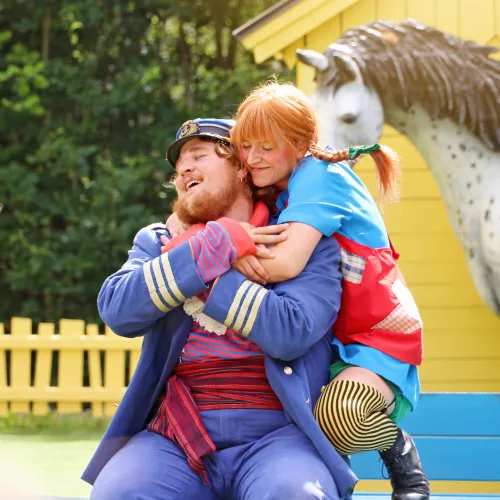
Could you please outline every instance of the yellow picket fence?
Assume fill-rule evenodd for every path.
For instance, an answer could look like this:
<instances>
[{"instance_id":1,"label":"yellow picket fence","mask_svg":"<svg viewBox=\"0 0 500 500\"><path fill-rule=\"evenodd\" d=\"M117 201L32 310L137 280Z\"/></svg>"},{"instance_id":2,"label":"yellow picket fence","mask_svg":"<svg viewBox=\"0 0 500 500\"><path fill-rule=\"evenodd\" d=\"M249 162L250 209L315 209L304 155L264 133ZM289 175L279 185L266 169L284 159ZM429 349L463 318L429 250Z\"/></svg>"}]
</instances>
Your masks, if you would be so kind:
<instances>
[{"instance_id":1,"label":"yellow picket fence","mask_svg":"<svg viewBox=\"0 0 500 500\"><path fill-rule=\"evenodd\" d=\"M107 328L100 332L98 326L93 324L86 324L81 320L60 320L58 333L54 324L42 323L38 325L36 334L32 334L32 320L24 318L11 318L10 334L5 334L4 325L0 323L0 417L9 413L25 413L30 412L36 415L46 415L49 410L49 403L56 403L58 413L81 413L84 403L89 404L93 416L109 416L113 414L124 393L126 381L130 379L139 359L142 339L129 339L118 337ZM52 371L55 366L53 360L54 352L58 352L57 377L57 385L51 385ZM84 361L86 357L88 365L88 376L84 376ZM130 361L126 363L127 351Z\"/></svg>"}]
</instances>

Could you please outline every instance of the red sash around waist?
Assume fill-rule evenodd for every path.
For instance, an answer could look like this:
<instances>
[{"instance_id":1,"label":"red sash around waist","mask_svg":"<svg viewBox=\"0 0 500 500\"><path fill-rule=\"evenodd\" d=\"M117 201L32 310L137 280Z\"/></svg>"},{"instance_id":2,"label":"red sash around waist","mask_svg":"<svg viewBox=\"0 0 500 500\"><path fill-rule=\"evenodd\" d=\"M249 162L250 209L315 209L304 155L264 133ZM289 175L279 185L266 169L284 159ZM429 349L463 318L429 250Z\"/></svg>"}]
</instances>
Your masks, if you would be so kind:
<instances>
[{"instance_id":1,"label":"red sash around waist","mask_svg":"<svg viewBox=\"0 0 500 500\"><path fill-rule=\"evenodd\" d=\"M200 474L205 484L208 484L208 476L202 458L215 452L216 448L205 427L199 412L206 410L237 409L252 409L283 410L282 405L270 386L265 373L264 360L262 356L241 359L204 362L194 362L178 363L167 383L166 395L161 398L157 413L146 428L150 431L159 433L175 442L186 453L189 464L194 471Z\"/></svg>"}]
</instances>

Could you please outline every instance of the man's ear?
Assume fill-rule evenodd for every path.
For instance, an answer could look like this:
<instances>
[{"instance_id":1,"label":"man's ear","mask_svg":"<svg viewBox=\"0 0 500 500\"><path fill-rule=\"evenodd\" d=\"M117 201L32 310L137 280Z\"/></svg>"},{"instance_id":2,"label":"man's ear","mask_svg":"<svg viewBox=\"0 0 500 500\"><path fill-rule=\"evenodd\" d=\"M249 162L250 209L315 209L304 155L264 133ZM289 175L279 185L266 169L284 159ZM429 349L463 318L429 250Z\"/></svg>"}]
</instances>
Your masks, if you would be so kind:
<instances>
[{"instance_id":1,"label":"man's ear","mask_svg":"<svg viewBox=\"0 0 500 500\"><path fill-rule=\"evenodd\" d=\"M246 179L248 175L248 171L245 167L241 166L240 165L237 169L237 176L239 181L242 181Z\"/></svg>"}]
</instances>

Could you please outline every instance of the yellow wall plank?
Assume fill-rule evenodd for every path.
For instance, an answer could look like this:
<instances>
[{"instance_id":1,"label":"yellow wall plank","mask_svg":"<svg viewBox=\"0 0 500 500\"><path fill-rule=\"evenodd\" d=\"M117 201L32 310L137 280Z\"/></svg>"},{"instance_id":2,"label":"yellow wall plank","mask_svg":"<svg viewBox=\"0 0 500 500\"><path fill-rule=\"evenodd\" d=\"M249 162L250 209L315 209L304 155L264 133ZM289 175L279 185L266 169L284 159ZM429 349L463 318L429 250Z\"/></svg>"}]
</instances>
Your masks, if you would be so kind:
<instances>
[{"instance_id":1,"label":"yellow wall plank","mask_svg":"<svg viewBox=\"0 0 500 500\"><path fill-rule=\"evenodd\" d=\"M431 489L432 493L465 494L500 494L500 482L472 481L430 481ZM389 480L361 480L356 486L356 492L393 492ZM404 420L402 426L404 429Z\"/></svg>"},{"instance_id":2,"label":"yellow wall plank","mask_svg":"<svg viewBox=\"0 0 500 500\"><path fill-rule=\"evenodd\" d=\"M376 20L376 0L361 0L340 13L340 29L342 33L350 28L359 26L363 24L372 22Z\"/></svg>"},{"instance_id":3,"label":"yellow wall plank","mask_svg":"<svg viewBox=\"0 0 500 500\"><path fill-rule=\"evenodd\" d=\"M445 0L447 1L438 0L436 3L436 22L435 27L445 32L450 33L456 36L459 36L459 0Z\"/></svg>"},{"instance_id":4,"label":"yellow wall plank","mask_svg":"<svg viewBox=\"0 0 500 500\"><path fill-rule=\"evenodd\" d=\"M314 50L319 52L323 52L325 48L336 40L341 35L340 24L340 20L339 15L330 19L315 29L307 33L306 38L306 45L308 49Z\"/></svg>"},{"instance_id":5,"label":"yellow wall plank","mask_svg":"<svg viewBox=\"0 0 500 500\"><path fill-rule=\"evenodd\" d=\"M446 284L458 286L471 286L471 277L465 265L460 265L455 269L451 266L447 265L443 265L443 262L431 262L423 260L416 262L407 262L403 260L400 264L400 267L406 280L409 285L420 284L420 285L435 284Z\"/></svg>"},{"instance_id":6,"label":"yellow wall plank","mask_svg":"<svg viewBox=\"0 0 500 500\"><path fill-rule=\"evenodd\" d=\"M108 389L124 389L125 371L125 354L123 350L118 350L108 349L105 354L104 386ZM119 401L104 402L104 415L109 416L113 415L116 410L115 403L119 403ZM105 332L105 336L115 336L107 326Z\"/></svg>"},{"instance_id":7,"label":"yellow wall plank","mask_svg":"<svg viewBox=\"0 0 500 500\"><path fill-rule=\"evenodd\" d=\"M473 381L455 380L456 379L450 381L430 380L424 381L421 386L422 391L429 392L500 392L500 381L480 380L482 381Z\"/></svg>"},{"instance_id":8,"label":"yellow wall plank","mask_svg":"<svg viewBox=\"0 0 500 500\"><path fill-rule=\"evenodd\" d=\"M442 200L403 200L397 204L391 205L387 205L384 210L384 217L388 230L391 235L413 231L417 234L439 233L449 227L448 220ZM444 253L446 249L441 249Z\"/></svg>"},{"instance_id":9,"label":"yellow wall plank","mask_svg":"<svg viewBox=\"0 0 500 500\"><path fill-rule=\"evenodd\" d=\"M432 238L423 236L417 232L412 230L411 225L406 232L398 233L390 233L391 239L396 250L401 254L399 263L403 267L408 263L415 263L423 265L434 262L443 265L449 262L454 269L462 262L465 266L465 262L462 249L458 241L448 227L437 233L432 235Z\"/></svg>"},{"instance_id":10,"label":"yellow wall plank","mask_svg":"<svg viewBox=\"0 0 500 500\"><path fill-rule=\"evenodd\" d=\"M425 24L428 24L434 26L436 22L436 2L439 2L439 0L406 0L407 10L407 16L418 20Z\"/></svg>"},{"instance_id":11,"label":"yellow wall plank","mask_svg":"<svg viewBox=\"0 0 500 500\"><path fill-rule=\"evenodd\" d=\"M405 0L376 0L376 18L380 20L391 20L399 22L407 18L406 9L406 4Z\"/></svg>"},{"instance_id":12,"label":"yellow wall plank","mask_svg":"<svg viewBox=\"0 0 500 500\"><path fill-rule=\"evenodd\" d=\"M103 388L101 372L100 350L96 349L89 349L88 354L89 387L97 391ZM104 414L102 401L90 401L92 415L96 417L100 417ZM98 326L94 324L90 324L86 326L86 335L90 338L97 338L99 334Z\"/></svg>"},{"instance_id":13,"label":"yellow wall plank","mask_svg":"<svg viewBox=\"0 0 500 500\"><path fill-rule=\"evenodd\" d=\"M330 44L336 40L340 35L340 22L339 15L335 17L331 18L317 28L311 31L304 37L305 41L305 47L309 49L321 52ZM299 62L297 65L297 70L296 77L297 85L309 96L314 92L315 86L314 78L315 72L313 68L304 64Z\"/></svg>"},{"instance_id":14,"label":"yellow wall plank","mask_svg":"<svg viewBox=\"0 0 500 500\"><path fill-rule=\"evenodd\" d=\"M477 345L474 346L474 359L484 359L491 358L492 353L500 353L500 332L492 330L484 330L480 331L468 329L452 330L442 330L440 331L428 329L424 322L424 337L425 361L432 359L460 359L464 357L463 345L469 345L472 331L474 331L474 338Z\"/></svg>"},{"instance_id":15,"label":"yellow wall plank","mask_svg":"<svg viewBox=\"0 0 500 500\"><path fill-rule=\"evenodd\" d=\"M7 387L7 376L6 355L6 351L2 347L0 343L0 387ZM0 400L0 417L7 416L8 412L8 405L7 401ZM0 336L5 334L4 328L4 324L0 322Z\"/></svg>"},{"instance_id":16,"label":"yellow wall plank","mask_svg":"<svg viewBox=\"0 0 500 500\"><path fill-rule=\"evenodd\" d=\"M500 36L500 0L495 0L494 9L495 29L495 34Z\"/></svg>"},{"instance_id":17,"label":"yellow wall plank","mask_svg":"<svg viewBox=\"0 0 500 500\"><path fill-rule=\"evenodd\" d=\"M399 187L401 198L406 200L413 199L432 199L439 200L441 197L440 191L432 174L428 169L427 171L421 170L403 170L401 178L399 183ZM378 187L377 186L377 177L374 172L374 175L367 175L363 176L363 180L372 194L372 195L376 195Z\"/></svg>"},{"instance_id":18,"label":"yellow wall plank","mask_svg":"<svg viewBox=\"0 0 500 500\"><path fill-rule=\"evenodd\" d=\"M481 0L479 9L477 0L460 0L459 22L460 32L460 37L467 39L473 40L479 43L486 43L495 33L495 0Z\"/></svg>"},{"instance_id":19,"label":"yellow wall plank","mask_svg":"<svg viewBox=\"0 0 500 500\"><path fill-rule=\"evenodd\" d=\"M420 309L425 328L434 329L437 331L447 331L464 330L472 332L485 330L496 331L500 335L500 317L495 316L486 306L482 305L478 307L468 306L464 307L453 306L453 307L439 309L422 307ZM470 349L474 349L474 343L463 352L471 352Z\"/></svg>"},{"instance_id":20,"label":"yellow wall plank","mask_svg":"<svg viewBox=\"0 0 500 500\"><path fill-rule=\"evenodd\" d=\"M34 387L37 389L42 389L50 386L50 382L52 358L53 351L49 349L37 349L36 356ZM47 338L54 335L55 325L50 323L40 323L38 326L38 338ZM46 415L48 411L48 406L47 402L33 402L33 415Z\"/></svg>"},{"instance_id":21,"label":"yellow wall plank","mask_svg":"<svg viewBox=\"0 0 500 500\"><path fill-rule=\"evenodd\" d=\"M30 350L17 348L12 350L11 355L11 388L14 390L31 386L30 376L31 370ZM32 327L32 320L24 318L12 318L11 325L11 335L14 337L21 337L31 335ZM13 413L24 413L29 411L29 401L17 401L11 403L10 408Z\"/></svg>"},{"instance_id":22,"label":"yellow wall plank","mask_svg":"<svg viewBox=\"0 0 500 500\"><path fill-rule=\"evenodd\" d=\"M300 82L300 88L305 94L309 96L313 93L315 88L314 77L315 72L312 67L302 63L298 62L297 64L296 75L297 82Z\"/></svg>"},{"instance_id":23,"label":"yellow wall plank","mask_svg":"<svg viewBox=\"0 0 500 500\"><path fill-rule=\"evenodd\" d=\"M283 59L288 68L293 68L297 61L296 50L300 48L304 48L304 41L303 37L302 37L289 45L283 50Z\"/></svg>"},{"instance_id":24,"label":"yellow wall plank","mask_svg":"<svg viewBox=\"0 0 500 500\"><path fill-rule=\"evenodd\" d=\"M454 285L443 285L439 284L433 285L428 285L412 284L411 289L418 307L432 307L438 309L442 307L479 306L484 305L475 289L471 286L458 287Z\"/></svg>"},{"instance_id":25,"label":"yellow wall plank","mask_svg":"<svg viewBox=\"0 0 500 500\"><path fill-rule=\"evenodd\" d=\"M420 373L423 382L432 381L433 383L442 382L478 382L478 386L484 382L494 383L500 385L500 354L496 356L488 359L477 359L469 357L460 359L433 359L425 358Z\"/></svg>"},{"instance_id":26,"label":"yellow wall plank","mask_svg":"<svg viewBox=\"0 0 500 500\"><path fill-rule=\"evenodd\" d=\"M60 350L59 355L58 386L62 389L70 389L80 393L83 386L83 345L81 350ZM64 337L76 339L84 335L84 322L81 320L72 320L62 319L59 324L59 334ZM79 413L82 409L82 405L78 402L59 402L57 408L59 413Z\"/></svg>"}]
</instances>

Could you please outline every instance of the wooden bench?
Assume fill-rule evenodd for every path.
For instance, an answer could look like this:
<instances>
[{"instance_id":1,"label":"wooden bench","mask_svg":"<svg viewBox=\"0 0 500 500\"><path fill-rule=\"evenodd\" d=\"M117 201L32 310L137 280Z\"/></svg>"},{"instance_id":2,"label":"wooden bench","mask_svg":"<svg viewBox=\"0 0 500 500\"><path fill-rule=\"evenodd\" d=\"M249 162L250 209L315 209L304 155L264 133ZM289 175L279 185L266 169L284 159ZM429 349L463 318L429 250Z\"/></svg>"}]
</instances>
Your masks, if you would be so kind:
<instances>
[{"instance_id":1,"label":"wooden bench","mask_svg":"<svg viewBox=\"0 0 500 500\"><path fill-rule=\"evenodd\" d=\"M424 393L421 397L417 411L401 422L401 427L411 434L415 441L425 470L431 482L432 500L448 500L452 498L468 500L500 499L500 393ZM381 478L382 464L377 453L371 452L352 456L352 467L361 480L376 480ZM390 494L355 492L354 500L390 500ZM364 484L360 480L357 490L372 486L372 482Z\"/></svg>"}]
</instances>

